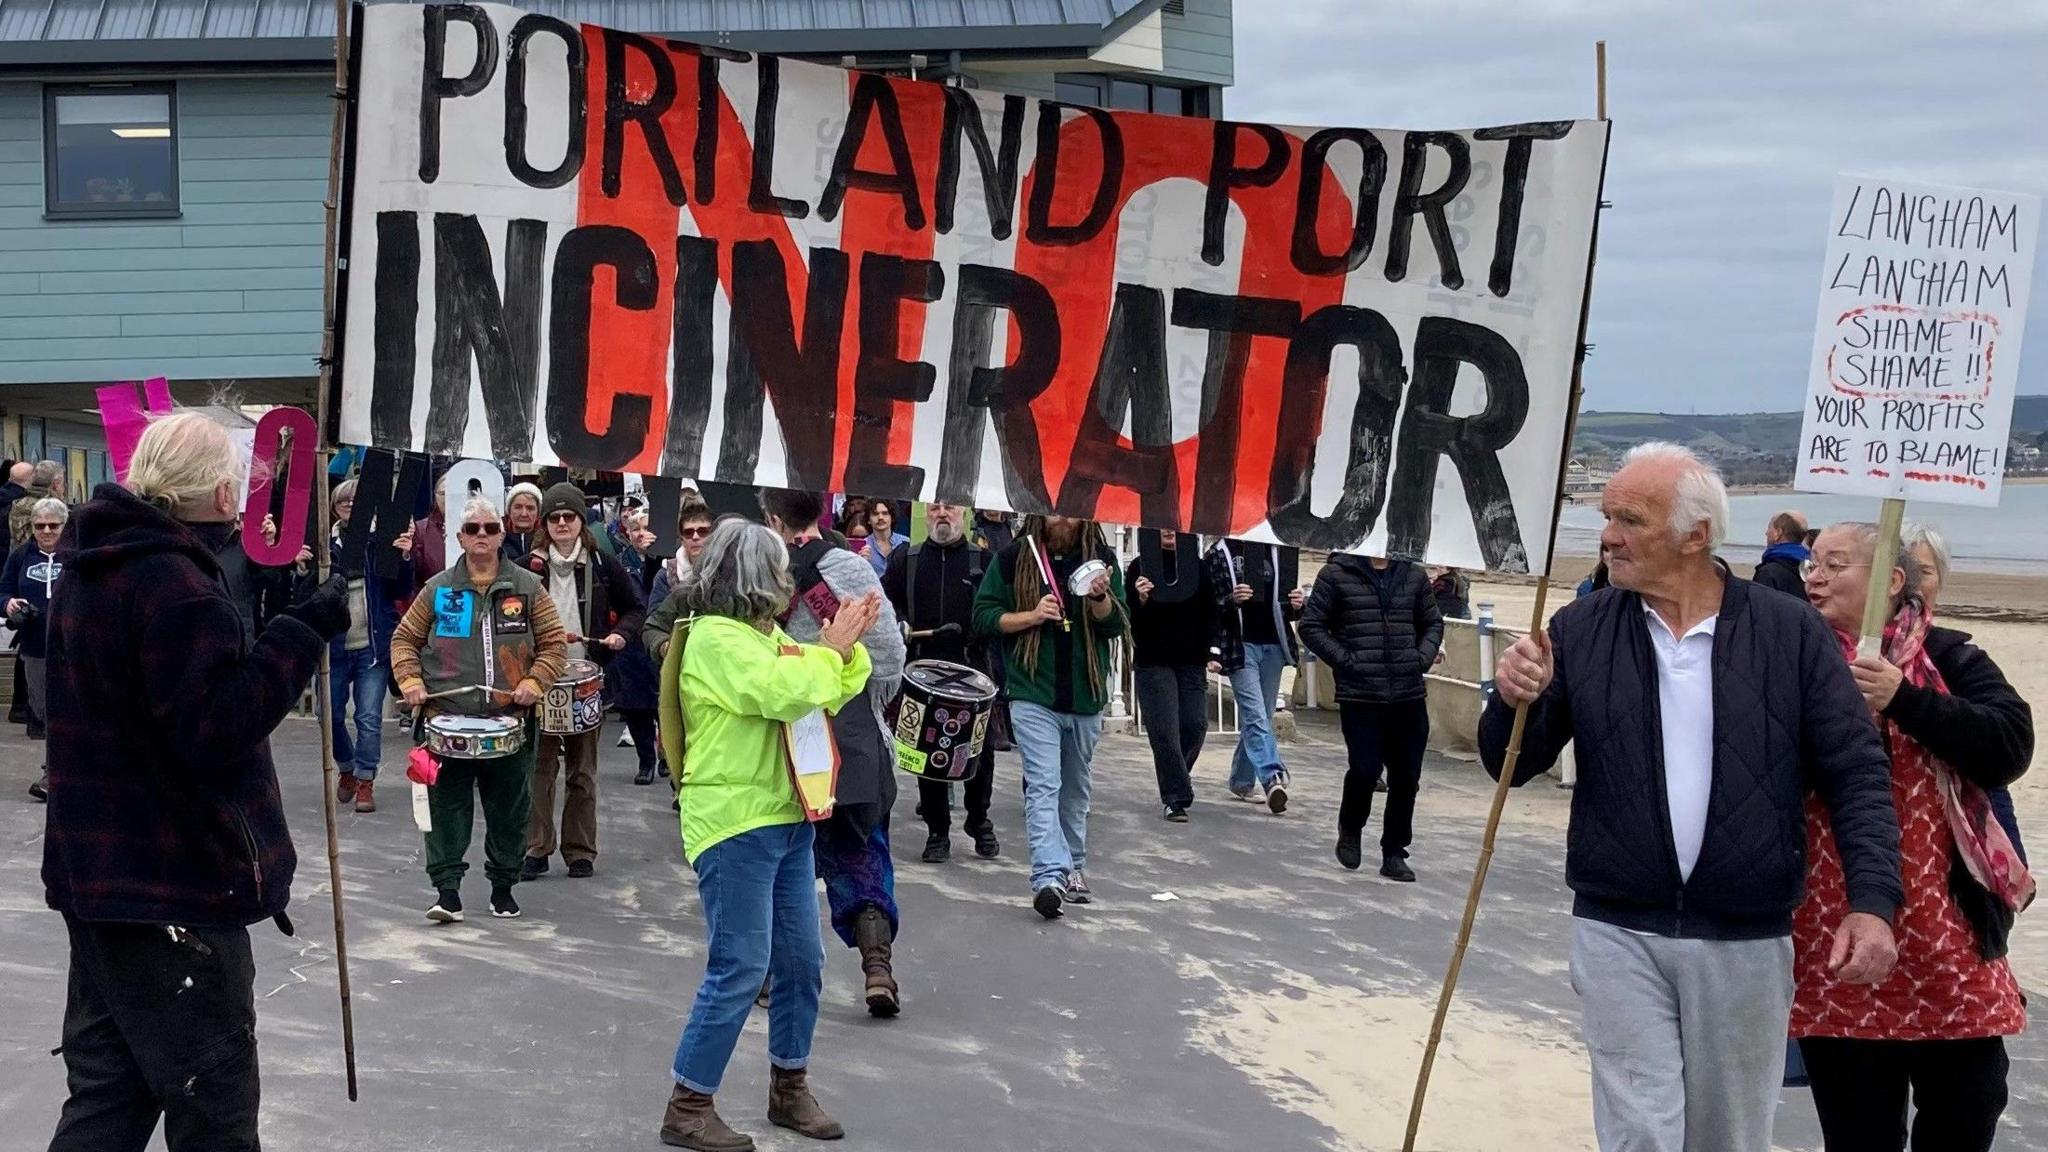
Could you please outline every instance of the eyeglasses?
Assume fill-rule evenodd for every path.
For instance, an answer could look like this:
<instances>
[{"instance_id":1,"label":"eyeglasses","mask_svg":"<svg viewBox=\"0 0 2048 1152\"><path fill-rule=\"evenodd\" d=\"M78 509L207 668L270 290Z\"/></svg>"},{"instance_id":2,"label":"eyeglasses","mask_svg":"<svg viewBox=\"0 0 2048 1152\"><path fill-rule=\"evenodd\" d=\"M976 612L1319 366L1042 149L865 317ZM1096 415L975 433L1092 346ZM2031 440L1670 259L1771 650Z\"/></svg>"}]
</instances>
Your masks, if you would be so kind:
<instances>
[{"instance_id":1,"label":"eyeglasses","mask_svg":"<svg viewBox=\"0 0 2048 1152\"><path fill-rule=\"evenodd\" d=\"M1855 563L1843 560L1838 557L1832 557L1823 562L1809 558L1801 562L1799 571L1803 580L1811 580L1818 576L1830 581L1849 569L1873 567L1872 563Z\"/></svg>"},{"instance_id":2,"label":"eyeglasses","mask_svg":"<svg viewBox=\"0 0 2048 1152\"><path fill-rule=\"evenodd\" d=\"M503 529L502 524L497 522L489 523L466 523L462 525L460 530L463 535L473 537L484 537L501 535Z\"/></svg>"},{"instance_id":3,"label":"eyeglasses","mask_svg":"<svg viewBox=\"0 0 2048 1152\"><path fill-rule=\"evenodd\" d=\"M707 538L713 529L708 526L679 528L679 536L684 539L694 540Z\"/></svg>"},{"instance_id":4,"label":"eyeglasses","mask_svg":"<svg viewBox=\"0 0 2048 1152\"><path fill-rule=\"evenodd\" d=\"M580 514L573 511L559 511L549 514L546 519L550 523L560 524L571 523L581 523L583 518Z\"/></svg>"}]
</instances>

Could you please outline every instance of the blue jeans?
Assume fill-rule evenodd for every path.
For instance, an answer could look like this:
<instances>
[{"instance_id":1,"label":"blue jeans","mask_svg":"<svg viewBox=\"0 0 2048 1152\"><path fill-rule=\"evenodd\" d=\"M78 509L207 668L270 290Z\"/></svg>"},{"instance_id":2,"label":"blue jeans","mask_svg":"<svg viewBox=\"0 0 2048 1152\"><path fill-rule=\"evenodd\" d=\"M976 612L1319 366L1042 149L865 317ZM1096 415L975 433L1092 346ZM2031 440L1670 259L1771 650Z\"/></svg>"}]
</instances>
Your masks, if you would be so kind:
<instances>
[{"instance_id":1,"label":"blue jeans","mask_svg":"<svg viewBox=\"0 0 2048 1152\"><path fill-rule=\"evenodd\" d=\"M723 841L699 855L695 865L709 940L707 968L679 1043L672 1069L674 1081L693 1092L715 1094L764 979L773 974L768 1052L772 1066L788 1070L806 1067L818 1013L823 963L815 889L814 830L807 822L758 828Z\"/></svg>"},{"instance_id":2,"label":"blue jeans","mask_svg":"<svg viewBox=\"0 0 2048 1152\"><path fill-rule=\"evenodd\" d=\"M378 649L373 645L358 650L348 651L330 657L330 695L334 756L338 770L363 781L374 780L379 767L381 752L381 715L387 692L386 669L376 659ZM352 737L346 712L352 697L355 713Z\"/></svg>"},{"instance_id":3,"label":"blue jeans","mask_svg":"<svg viewBox=\"0 0 2048 1152\"><path fill-rule=\"evenodd\" d=\"M1014 738L1021 755L1025 788L1025 823L1030 846L1032 891L1063 882L1068 873L1084 870L1086 854L1086 828L1091 792L1090 762L1102 729L1102 716L1061 713L1036 704L1013 700L1010 707Z\"/></svg>"},{"instance_id":4,"label":"blue jeans","mask_svg":"<svg viewBox=\"0 0 2048 1152\"><path fill-rule=\"evenodd\" d=\"M1273 725L1273 706L1283 668L1287 665L1285 650L1280 645L1244 644L1244 665L1229 674L1238 710L1240 732L1228 786L1236 793L1269 786L1284 774Z\"/></svg>"}]
</instances>

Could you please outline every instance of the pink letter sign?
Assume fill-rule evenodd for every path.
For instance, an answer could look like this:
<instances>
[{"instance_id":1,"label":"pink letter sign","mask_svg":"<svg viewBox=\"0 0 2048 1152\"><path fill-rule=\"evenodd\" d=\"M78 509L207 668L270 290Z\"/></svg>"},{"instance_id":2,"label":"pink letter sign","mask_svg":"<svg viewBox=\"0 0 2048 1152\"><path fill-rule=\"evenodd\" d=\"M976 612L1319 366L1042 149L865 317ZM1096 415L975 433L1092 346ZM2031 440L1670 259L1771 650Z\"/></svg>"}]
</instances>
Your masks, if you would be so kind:
<instances>
[{"instance_id":1,"label":"pink letter sign","mask_svg":"<svg viewBox=\"0 0 2048 1152\"><path fill-rule=\"evenodd\" d=\"M265 413L256 427L249 498L245 507L243 545L250 560L258 565L279 566L293 563L306 540L315 465L317 433L313 417L300 408L278 407ZM266 542L260 529L263 518L270 508L272 487L280 465L282 433L289 428L292 440L282 520L279 524L275 543Z\"/></svg>"}]
</instances>

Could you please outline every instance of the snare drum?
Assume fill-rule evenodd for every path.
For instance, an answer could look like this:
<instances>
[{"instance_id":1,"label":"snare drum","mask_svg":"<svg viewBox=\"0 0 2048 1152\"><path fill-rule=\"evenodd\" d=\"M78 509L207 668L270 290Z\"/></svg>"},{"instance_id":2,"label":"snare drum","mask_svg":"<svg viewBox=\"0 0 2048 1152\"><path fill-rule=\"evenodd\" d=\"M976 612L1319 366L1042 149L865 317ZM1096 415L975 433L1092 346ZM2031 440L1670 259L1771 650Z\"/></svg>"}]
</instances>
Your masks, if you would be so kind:
<instances>
[{"instance_id":1,"label":"snare drum","mask_svg":"<svg viewBox=\"0 0 2048 1152\"><path fill-rule=\"evenodd\" d=\"M441 714L426 719L423 732L425 747L437 757L454 760L473 760L494 759L512 755L522 750L525 730L519 720L509 716L480 716Z\"/></svg>"},{"instance_id":2,"label":"snare drum","mask_svg":"<svg viewBox=\"0 0 2048 1152\"><path fill-rule=\"evenodd\" d=\"M1072 595L1083 598L1089 594L1096 579L1109 570L1109 564L1099 559L1091 559L1077 566L1069 578L1068 587Z\"/></svg>"},{"instance_id":3,"label":"snare drum","mask_svg":"<svg viewBox=\"0 0 2048 1152\"><path fill-rule=\"evenodd\" d=\"M541 708L540 729L547 735L569 736L599 729L603 719L603 673L599 666L587 660L569 660L561 677L546 690Z\"/></svg>"},{"instance_id":4,"label":"snare drum","mask_svg":"<svg viewBox=\"0 0 2048 1152\"><path fill-rule=\"evenodd\" d=\"M958 781L972 776L977 766L998 692L993 681L981 672L962 665L936 660L917 660L906 665L896 725L897 760L900 768L911 775L938 781Z\"/></svg>"}]
</instances>

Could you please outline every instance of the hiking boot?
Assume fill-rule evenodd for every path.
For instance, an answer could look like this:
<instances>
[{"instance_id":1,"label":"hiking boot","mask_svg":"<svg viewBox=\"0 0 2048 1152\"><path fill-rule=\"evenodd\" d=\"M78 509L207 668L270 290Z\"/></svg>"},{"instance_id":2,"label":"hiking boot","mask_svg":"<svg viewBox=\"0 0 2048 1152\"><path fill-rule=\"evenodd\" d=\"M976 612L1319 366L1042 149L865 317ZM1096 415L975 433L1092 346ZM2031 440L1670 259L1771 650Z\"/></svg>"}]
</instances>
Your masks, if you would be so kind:
<instances>
[{"instance_id":1,"label":"hiking boot","mask_svg":"<svg viewBox=\"0 0 2048 1152\"><path fill-rule=\"evenodd\" d=\"M636 774L633 781L634 785L647 786L653 783L656 773L654 767L643 767Z\"/></svg>"},{"instance_id":2,"label":"hiking boot","mask_svg":"<svg viewBox=\"0 0 2048 1152\"><path fill-rule=\"evenodd\" d=\"M338 805L345 805L353 802L356 797L359 785L357 780L353 775L343 771L339 774L336 792L336 800Z\"/></svg>"},{"instance_id":3,"label":"hiking boot","mask_svg":"<svg viewBox=\"0 0 2048 1152\"><path fill-rule=\"evenodd\" d=\"M900 1012L899 990L892 971L892 947L893 931L886 915L880 909L870 906L861 911L855 919L854 926L856 945L860 953L865 982L865 1001L870 1015L879 1018L892 1018Z\"/></svg>"},{"instance_id":4,"label":"hiking boot","mask_svg":"<svg viewBox=\"0 0 2048 1152\"><path fill-rule=\"evenodd\" d=\"M29 795L38 802L47 802L48 794L48 772L45 768L28 788Z\"/></svg>"},{"instance_id":5,"label":"hiking boot","mask_svg":"<svg viewBox=\"0 0 2048 1152\"><path fill-rule=\"evenodd\" d=\"M493 888L490 898L491 913L493 917L509 919L521 916L521 910L513 896L510 886L498 886Z\"/></svg>"},{"instance_id":6,"label":"hiking boot","mask_svg":"<svg viewBox=\"0 0 2048 1152\"><path fill-rule=\"evenodd\" d=\"M772 1124L795 1131L802 1135L818 1140L838 1140L845 1135L843 1127L824 1112L807 1086L807 1070L771 1068L771 1082L767 1117Z\"/></svg>"},{"instance_id":7,"label":"hiking boot","mask_svg":"<svg viewBox=\"0 0 2048 1152\"><path fill-rule=\"evenodd\" d=\"M1189 822L1190 818L1186 806L1178 804L1164 805L1164 819L1168 822L1180 823L1184 824Z\"/></svg>"},{"instance_id":8,"label":"hiking boot","mask_svg":"<svg viewBox=\"0 0 2048 1152\"><path fill-rule=\"evenodd\" d=\"M1348 870L1357 870L1362 863L1361 830L1348 830L1340 828L1335 850L1335 855L1339 863Z\"/></svg>"},{"instance_id":9,"label":"hiking boot","mask_svg":"<svg viewBox=\"0 0 2048 1152\"><path fill-rule=\"evenodd\" d=\"M928 836L927 843L922 852L922 862L934 864L947 862L950 858L950 834L932 831Z\"/></svg>"},{"instance_id":10,"label":"hiking boot","mask_svg":"<svg viewBox=\"0 0 2048 1152\"><path fill-rule=\"evenodd\" d=\"M734 1130L716 1113L713 1096L692 1091L678 1084L674 1087L660 1130L660 1140L666 1145L706 1152L750 1152L756 1146L751 1138Z\"/></svg>"},{"instance_id":11,"label":"hiking boot","mask_svg":"<svg viewBox=\"0 0 2048 1152\"><path fill-rule=\"evenodd\" d=\"M1282 815L1286 810L1288 800L1287 777L1283 774L1276 776L1265 792L1265 801L1272 815Z\"/></svg>"},{"instance_id":12,"label":"hiking boot","mask_svg":"<svg viewBox=\"0 0 2048 1152\"><path fill-rule=\"evenodd\" d=\"M373 813L377 811L377 807L374 796L374 782L369 780L362 780L357 783L354 799L354 812L359 813Z\"/></svg>"},{"instance_id":13,"label":"hiking boot","mask_svg":"<svg viewBox=\"0 0 2048 1152\"><path fill-rule=\"evenodd\" d=\"M594 861L584 859L569 862L567 870L568 878L577 879L590 878L594 873Z\"/></svg>"},{"instance_id":14,"label":"hiking boot","mask_svg":"<svg viewBox=\"0 0 2048 1152\"><path fill-rule=\"evenodd\" d=\"M550 861L548 857L525 856L520 871L520 882L532 882L544 875L550 870Z\"/></svg>"},{"instance_id":15,"label":"hiking boot","mask_svg":"<svg viewBox=\"0 0 2048 1152\"><path fill-rule=\"evenodd\" d=\"M444 888L437 891L436 902L426 911L426 916L429 921L440 924L459 923L464 920L463 906L458 890L453 888Z\"/></svg>"},{"instance_id":16,"label":"hiking boot","mask_svg":"<svg viewBox=\"0 0 2048 1152\"><path fill-rule=\"evenodd\" d=\"M984 859L995 859L1000 855L1001 847L992 824L985 824L970 832L974 839L976 855Z\"/></svg>"},{"instance_id":17,"label":"hiking boot","mask_svg":"<svg viewBox=\"0 0 2048 1152\"><path fill-rule=\"evenodd\" d=\"M1403 857L1397 856L1388 856L1384 858L1380 873L1383 877L1399 882L1415 882L1416 876Z\"/></svg>"},{"instance_id":18,"label":"hiking boot","mask_svg":"<svg viewBox=\"0 0 2048 1152\"><path fill-rule=\"evenodd\" d=\"M1033 907L1044 919L1051 920L1060 918L1063 914L1064 899L1060 886L1056 884L1049 884L1037 890L1033 899Z\"/></svg>"}]
</instances>

